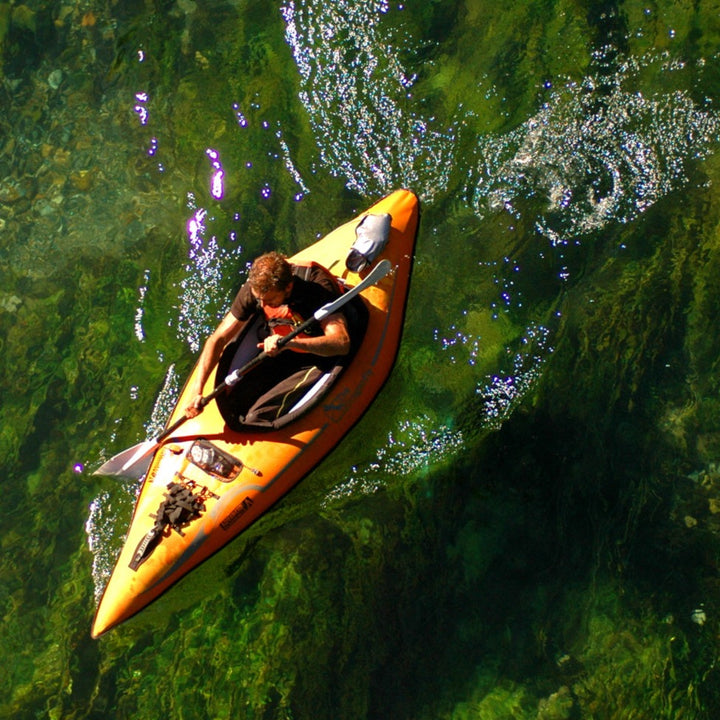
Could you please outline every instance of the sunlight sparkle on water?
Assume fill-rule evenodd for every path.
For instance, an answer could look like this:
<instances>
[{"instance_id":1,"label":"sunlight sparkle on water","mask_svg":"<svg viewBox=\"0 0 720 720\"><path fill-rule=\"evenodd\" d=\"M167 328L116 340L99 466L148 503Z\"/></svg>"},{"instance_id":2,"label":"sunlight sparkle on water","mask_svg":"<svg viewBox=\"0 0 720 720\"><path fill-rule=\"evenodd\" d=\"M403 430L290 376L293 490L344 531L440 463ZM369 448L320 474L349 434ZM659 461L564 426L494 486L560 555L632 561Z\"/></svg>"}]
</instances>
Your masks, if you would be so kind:
<instances>
[{"instance_id":1,"label":"sunlight sparkle on water","mask_svg":"<svg viewBox=\"0 0 720 720\"><path fill-rule=\"evenodd\" d=\"M390 476L406 477L415 473L425 474L430 468L455 456L465 445L462 432L452 430L444 424L434 427L435 422L427 414L415 418L402 420L395 429L388 434L386 445L377 450L376 459L363 466L354 466L348 476L328 493L323 503L323 507L328 507L342 499L373 494L388 485Z\"/></svg>"},{"instance_id":2,"label":"sunlight sparkle on water","mask_svg":"<svg viewBox=\"0 0 720 720\"><path fill-rule=\"evenodd\" d=\"M309 191L291 158L290 148L283 137L281 130L278 130L276 134L281 148L283 160L286 168L296 184L300 187L302 192L295 195L295 199L299 200L305 195L309 193Z\"/></svg>"},{"instance_id":3,"label":"sunlight sparkle on water","mask_svg":"<svg viewBox=\"0 0 720 720\"><path fill-rule=\"evenodd\" d=\"M202 240L202 236L205 231L204 221L208 211L200 207L188 221L187 228L188 236L191 246L196 247Z\"/></svg>"},{"instance_id":4,"label":"sunlight sparkle on water","mask_svg":"<svg viewBox=\"0 0 720 720\"><path fill-rule=\"evenodd\" d=\"M209 147L206 151L206 155L210 158L213 171L210 184L210 190L212 197L220 201L224 195L224 170L221 163L219 152Z\"/></svg>"},{"instance_id":5,"label":"sunlight sparkle on water","mask_svg":"<svg viewBox=\"0 0 720 720\"><path fill-rule=\"evenodd\" d=\"M144 342L145 338L145 333L143 328L144 304L145 296L147 292L150 276L150 271L145 269L144 278L144 283L138 290L138 306L135 313L134 326L134 334L138 341Z\"/></svg>"},{"instance_id":6,"label":"sunlight sparkle on water","mask_svg":"<svg viewBox=\"0 0 720 720\"><path fill-rule=\"evenodd\" d=\"M467 354L466 362L470 365L475 365L480 349L480 343L481 339L458 329L456 325L451 325L449 329L449 335L444 335L437 329L433 329L433 336L435 341L439 341L442 351L451 351L450 362L454 365L458 359L458 350L463 349Z\"/></svg>"},{"instance_id":7,"label":"sunlight sparkle on water","mask_svg":"<svg viewBox=\"0 0 720 720\"><path fill-rule=\"evenodd\" d=\"M444 424L433 428L434 422L428 415L402 421L396 430L389 433L386 445L377 451L377 461L370 464L369 469L387 474L404 476L419 471L427 471L430 467L456 454L464 445L464 440L461 432L452 430Z\"/></svg>"},{"instance_id":8,"label":"sunlight sparkle on water","mask_svg":"<svg viewBox=\"0 0 720 720\"><path fill-rule=\"evenodd\" d=\"M181 381L177 374L175 364L173 363L168 367L162 388L159 393L154 404L150 419L145 426L147 437L149 438L157 436L163 429L179 397L181 386Z\"/></svg>"},{"instance_id":9,"label":"sunlight sparkle on water","mask_svg":"<svg viewBox=\"0 0 720 720\"><path fill-rule=\"evenodd\" d=\"M149 118L149 112L145 104L148 102L148 94L145 92L137 92L135 95L136 104L133 109L138 116L140 121L140 124L144 126L147 125Z\"/></svg>"},{"instance_id":10,"label":"sunlight sparkle on water","mask_svg":"<svg viewBox=\"0 0 720 720\"><path fill-rule=\"evenodd\" d=\"M397 48L406 43L384 16L393 11L387 2L340 2L318 5L312 3L287 1L280 7L286 26L286 41L291 47L301 80L300 99L308 112L313 130L321 147L321 160L331 168L333 173L345 177L349 187L365 195L386 192L400 186L411 187L425 200L446 188L454 163L455 131L453 127L430 130L432 119L420 117L418 112L406 109L416 77L405 71Z\"/></svg>"},{"instance_id":11,"label":"sunlight sparkle on water","mask_svg":"<svg viewBox=\"0 0 720 720\"><path fill-rule=\"evenodd\" d=\"M476 391L483 399L485 426L498 429L510 415L518 404L541 376L543 367L548 357L555 350L550 344L550 330L543 326L533 324L528 327L520 341L520 346L514 353L512 370L507 374L494 374L486 378L486 384L477 387Z\"/></svg>"},{"instance_id":12,"label":"sunlight sparkle on water","mask_svg":"<svg viewBox=\"0 0 720 720\"><path fill-rule=\"evenodd\" d=\"M527 198L547 197L547 215L540 215L535 225L538 234L548 237L555 248L565 246L611 222L628 223L686 180L687 159L706 157L720 130L720 119L698 107L689 93L682 91L650 96L634 88L645 71L659 67L667 73L684 71L684 62L668 62L664 53L624 59L614 77L602 74L610 47L595 51L590 73L581 81L557 79L550 90L548 100L522 126L504 135L478 138L477 166L471 176L476 185L467 189L477 214L483 218L485 210L509 212L513 217L521 217Z\"/></svg>"},{"instance_id":13,"label":"sunlight sparkle on water","mask_svg":"<svg viewBox=\"0 0 720 720\"><path fill-rule=\"evenodd\" d=\"M92 557L92 566L91 571L95 601L99 601L105 586L109 578L124 537L124 531L137 491L132 485L123 486L119 485L108 491L102 492L90 502L85 527L88 548Z\"/></svg>"},{"instance_id":14,"label":"sunlight sparkle on water","mask_svg":"<svg viewBox=\"0 0 720 720\"><path fill-rule=\"evenodd\" d=\"M242 246L236 245L229 250L220 246L216 236L212 235L208 225L214 221L205 208L197 207L195 196L189 192L187 206L192 213L186 224L189 247L185 278L179 283L183 293L179 301L179 315L177 324L179 336L185 339L193 352L197 352L208 334L213 330L219 319L224 314L228 300L223 277L224 271L235 273L238 269L236 260L242 253Z\"/></svg>"},{"instance_id":15,"label":"sunlight sparkle on water","mask_svg":"<svg viewBox=\"0 0 720 720\"><path fill-rule=\"evenodd\" d=\"M233 107L238 125L243 128L247 127L248 123L247 119L243 113L239 109L239 107L236 103Z\"/></svg>"}]
</instances>

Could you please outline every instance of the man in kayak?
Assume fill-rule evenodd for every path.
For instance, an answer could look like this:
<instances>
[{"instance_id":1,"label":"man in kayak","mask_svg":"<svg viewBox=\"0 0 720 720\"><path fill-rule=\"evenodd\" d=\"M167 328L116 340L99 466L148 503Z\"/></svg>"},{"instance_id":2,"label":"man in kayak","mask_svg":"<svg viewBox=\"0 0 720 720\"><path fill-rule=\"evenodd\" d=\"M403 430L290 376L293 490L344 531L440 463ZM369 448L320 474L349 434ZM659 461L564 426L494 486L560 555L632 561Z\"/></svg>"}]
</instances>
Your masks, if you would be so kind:
<instances>
[{"instance_id":1,"label":"man in kayak","mask_svg":"<svg viewBox=\"0 0 720 720\"><path fill-rule=\"evenodd\" d=\"M212 370L218 364L218 382L235 369L241 367L263 349L269 356L226 394L217 398L219 408L229 426L238 428L242 425L271 423L291 408L294 404L336 359L350 352L351 342L346 319L342 312L332 314L312 326L308 334L301 334L279 348L279 339L323 306L337 298L340 292L337 281L321 266L298 267L290 264L282 254L271 252L260 256L252 263L247 281L238 292L228 313L204 344L192 393L194 399L186 409L186 415L191 418L200 414L203 389Z\"/></svg>"}]
</instances>

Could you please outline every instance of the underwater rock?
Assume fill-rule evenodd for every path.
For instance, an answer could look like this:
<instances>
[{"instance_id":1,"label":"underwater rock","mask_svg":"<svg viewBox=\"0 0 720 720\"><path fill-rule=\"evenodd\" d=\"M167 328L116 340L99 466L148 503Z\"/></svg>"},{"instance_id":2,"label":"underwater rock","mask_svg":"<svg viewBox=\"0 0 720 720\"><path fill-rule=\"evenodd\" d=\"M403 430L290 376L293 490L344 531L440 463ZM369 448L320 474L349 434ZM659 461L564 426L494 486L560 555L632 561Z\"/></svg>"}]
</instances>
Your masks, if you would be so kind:
<instances>
[{"instance_id":1,"label":"underwater rock","mask_svg":"<svg viewBox=\"0 0 720 720\"><path fill-rule=\"evenodd\" d=\"M2 294L0 297L0 310L12 313L16 312L18 308L22 303L21 299L15 295L11 294Z\"/></svg>"},{"instance_id":2,"label":"underwater rock","mask_svg":"<svg viewBox=\"0 0 720 720\"><path fill-rule=\"evenodd\" d=\"M34 33L37 31L37 13L25 5L19 5L14 7L12 13L12 25L18 28L24 29Z\"/></svg>"},{"instance_id":3,"label":"underwater rock","mask_svg":"<svg viewBox=\"0 0 720 720\"><path fill-rule=\"evenodd\" d=\"M70 181L74 188L80 191L86 192L94 185L94 173L88 170L81 170L70 174Z\"/></svg>"},{"instance_id":4,"label":"underwater rock","mask_svg":"<svg viewBox=\"0 0 720 720\"><path fill-rule=\"evenodd\" d=\"M54 69L49 75L47 80L48 84L51 89L56 90L60 87L64 78L62 70L58 69Z\"/></svg>"},{"instance_id":5,"label":"underwater rock","mask_svg":"<svg viewBox=\"0 0 720 720\"><path fill-rule=\"evenodd\" d=\"M575 679L585 673L585 668L582 662L575 657L567 653L563 653L556 658L556 664L561 676L565 682L569 682Z\"/></svg>"},{"instance_id":6,"label":"underwater rock","mask_svg":"<svg viewBox=\"0 0 720 720\"><path fill-rule=\"evenodd\" d=\"M19 180L8 179L0 182L0 204L5 204L9 205L17 202L22 199L26 199L30 200L35 197L37 190L37 180L31 176L25 175Z\"/></svg>"},{"instance_id":7,"label":"underwater rock","mask_svg":"<svg viewBox=\"0 0 720 720\"><path fill-rule=\"evenodd\" d=\"M571 717L574 706L574 700L568 687L563 685L557 692L551 694L548 698L544 698L539 701L537 717L538 720L566 720Z\"/></svg>"}]
</instances>

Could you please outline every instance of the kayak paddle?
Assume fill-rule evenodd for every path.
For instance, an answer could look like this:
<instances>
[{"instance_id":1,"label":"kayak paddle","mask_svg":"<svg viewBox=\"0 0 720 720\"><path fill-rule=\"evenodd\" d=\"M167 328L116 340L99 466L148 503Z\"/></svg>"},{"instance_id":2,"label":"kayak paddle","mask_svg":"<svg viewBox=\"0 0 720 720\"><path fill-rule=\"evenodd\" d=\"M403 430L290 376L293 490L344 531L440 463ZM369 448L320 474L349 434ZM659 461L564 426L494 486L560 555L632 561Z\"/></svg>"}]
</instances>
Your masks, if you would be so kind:
<instances>
[{"instance_id":1,"label":"kayak paddle","mask_svg":"<svg viewBox=\"0 0 720 720\"><path fill-rule=\"evenodd\" d=\"M142 442L119 453L107 461L92 473L98 475L113 475L139 479L147 470L155 450L183 424L188 420L188 416L183 415L155 438ZM308 328L313 322L321 320L337 311L366 288L377 283L390 272L392 265L387 259L380 261L361 282L341 295L335 300L319 308L312 317L302 323L291 332L278 341L278 346L282 347ZM263 351L245 365L229 374L211 393L201 398L198 404L201 410L221 393L234 385L248 372L268 357L267 352Z\"/></svg>"}]
</instances>

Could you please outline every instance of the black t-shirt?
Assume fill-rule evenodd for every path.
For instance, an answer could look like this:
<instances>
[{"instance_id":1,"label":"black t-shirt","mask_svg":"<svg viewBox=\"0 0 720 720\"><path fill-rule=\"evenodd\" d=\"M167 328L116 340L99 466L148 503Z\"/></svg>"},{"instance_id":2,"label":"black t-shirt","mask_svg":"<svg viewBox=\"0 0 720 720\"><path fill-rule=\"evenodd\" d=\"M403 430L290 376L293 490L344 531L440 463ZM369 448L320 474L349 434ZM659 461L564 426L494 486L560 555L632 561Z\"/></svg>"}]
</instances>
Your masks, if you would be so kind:
<instances>
[{"instance_id":1,"label":"black t-shirt","mask_svg":"<svg viewBox=\"0 0 720 720\"><path fill-rule=\"evenodd\" d=\"M325 271L315 266L309 268L293 266L293 287L287 303L291 310L304 319L308 319L320 308L338 297L338 289L333 279L329 277ZM230 311L234 317L243 322L247 320L256 312L261 311L261 307L251 291L249 284L245 283L240 289L233 302ZM322 334L318 323L314 323L309 330L310 334ZM296 274L296 270L301 271L304 277L300 277Z\"/></svg>"}]
</instances>

